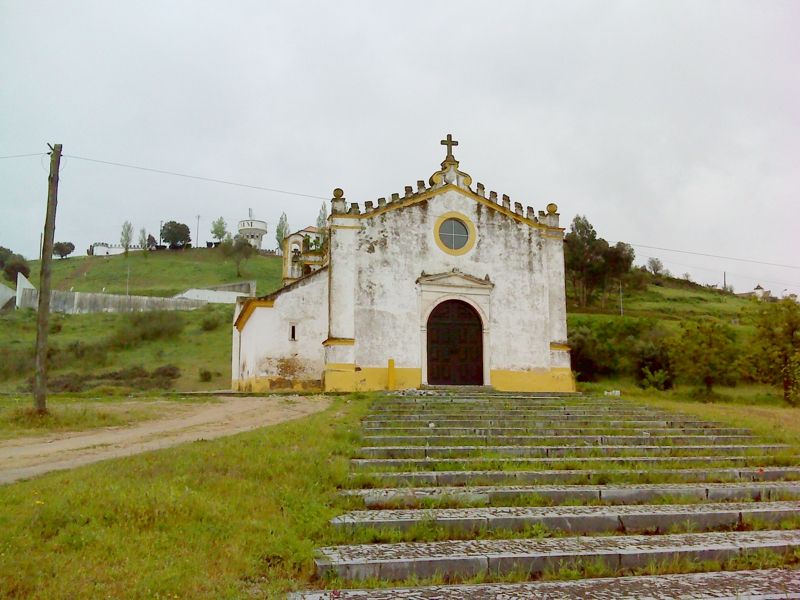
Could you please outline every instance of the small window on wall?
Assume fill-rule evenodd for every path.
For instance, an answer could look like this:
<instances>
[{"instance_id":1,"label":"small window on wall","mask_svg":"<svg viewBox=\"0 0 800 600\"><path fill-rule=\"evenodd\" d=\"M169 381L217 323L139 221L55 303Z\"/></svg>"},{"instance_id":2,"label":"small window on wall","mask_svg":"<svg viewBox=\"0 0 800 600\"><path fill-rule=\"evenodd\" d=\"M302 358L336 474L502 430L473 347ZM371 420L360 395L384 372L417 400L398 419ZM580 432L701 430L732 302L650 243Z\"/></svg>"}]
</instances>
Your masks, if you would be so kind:
<instances>
[{"instance_id":1,"label":"small window on wall","mask_svg":"<svg viewBox=\"0 0 800 600\"><path fill-rule=\"evenodd\" d=\"M290 326L289 337L290 341L297 341L297 328L296 324L290 324Z\"/></svg>"}]
</instances>

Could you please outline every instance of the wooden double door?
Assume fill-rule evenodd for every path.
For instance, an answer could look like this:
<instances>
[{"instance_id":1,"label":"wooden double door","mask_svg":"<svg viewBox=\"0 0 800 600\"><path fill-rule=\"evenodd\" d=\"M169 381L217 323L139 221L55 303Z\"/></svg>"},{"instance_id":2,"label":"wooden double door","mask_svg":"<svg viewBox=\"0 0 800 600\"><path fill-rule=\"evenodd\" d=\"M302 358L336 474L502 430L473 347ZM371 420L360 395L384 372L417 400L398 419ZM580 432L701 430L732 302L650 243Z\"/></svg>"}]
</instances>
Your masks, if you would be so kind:
<instances>
[{"instance_id":1,"label":"wooden double door","mask_svg":"<svg viewBox=\"0 0 800 600\"><path fill-rule=\"evenodd\" d=\"M474 308L465 302L458 300L448 300L436 306L429 316L427 324L427 375L429 385L483 385L483 329L480 316Z\"/></svg>"}]
</instances>

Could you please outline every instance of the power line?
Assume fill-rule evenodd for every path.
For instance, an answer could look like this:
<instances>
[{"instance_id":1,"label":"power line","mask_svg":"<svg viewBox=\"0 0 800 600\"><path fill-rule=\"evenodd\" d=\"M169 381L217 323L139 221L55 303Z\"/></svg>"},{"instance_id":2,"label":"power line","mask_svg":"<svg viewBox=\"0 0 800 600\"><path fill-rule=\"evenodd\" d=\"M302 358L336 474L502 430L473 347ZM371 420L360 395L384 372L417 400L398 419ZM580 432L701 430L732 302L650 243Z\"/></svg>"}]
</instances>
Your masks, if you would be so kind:
<instances>
[{"instance_id":1,"label":"power line","mask_svg":"<svg viewBox=\"0 0 800 600\"><path fill-rule=\"evenodd\" d=\"M751 279L763 282L793 287L800 287L800 283L791 283L783 281L778 281L766 279L751 275L727 271L728 275L747 279ZM710 272L719 274L720 269L716 268L703 267L675 262L669 259L664 259L663 262L672 265L680 266L686 268ZM641 258L657 258L659 257L644 256Z\"/></svg>"},{"instance_id":2,"label":"power line","mask_svg":"<svg viewBox=\"0 0 800 600\"><path fill-rule=\"evenodd\" d=\"M780 264L762 261L724 256L710 254L691 251L680 250L644 245L640 244L628 243L628 245L636 247L659 250L679 253L699 256L715 258L741 262L757 264L776 267L796 269L800 270L800 266Z\"/></svg>"},{"instance_id":3,"label":"power line","mask_svg":"<svg viewBox=\"0 0 800 600\"><path fill-rule=\"evenodd\" d=\"M65 157L102 164L133 169L150 172L175 176L191 179L216 183L283 194L316 199L329 200L325 197L295 192L273 188L253 185L207 177L193 175L146 167L96 159L72 155L64 155Z\"/></svg>"},{"instance_id":4,"label":"power line","mask_svg":"<svg viewBox=\"0 0 800 600\"><path fill-rule=\"evenodd\" d=\"M39 152L40 153L22 154L16 155L0 156L0 159L10 159L28 157L41 156L45 155L45 153Z\"/></svg>"},{"instance_id":5,"label":"power line","mask_svg":"<svg viewBox=\"0 0 800 600\"><path fill-rule=\"evenodd\" d=\"M140 166L73 155L62 155L66 157L101 164L144 171L221 184L295 196L315 199L328 200L326 197L272 188L241 183L232 181L194 175ZM800 270L800 266L784 264L711 254L692 251L673 249L626 242L631 246L641 248L692 255L761 265ZM44 153L34 153L8 156L0 156L0 159L42 156Z\"/></svg>"}]
</instances>

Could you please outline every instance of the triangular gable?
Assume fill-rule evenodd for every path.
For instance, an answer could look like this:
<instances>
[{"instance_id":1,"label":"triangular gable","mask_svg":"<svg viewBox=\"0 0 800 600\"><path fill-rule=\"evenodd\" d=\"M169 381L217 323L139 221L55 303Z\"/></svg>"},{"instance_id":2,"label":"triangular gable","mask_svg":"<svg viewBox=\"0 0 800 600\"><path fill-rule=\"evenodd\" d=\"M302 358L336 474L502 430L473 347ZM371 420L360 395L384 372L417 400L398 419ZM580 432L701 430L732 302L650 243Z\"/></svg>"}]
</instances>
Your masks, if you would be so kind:
<instances>
[{"instance_id":1,"label":"triangular gable","mask_svg":"<svg viewBox=\"0 0 800 600\"><path fill-rule=\"evenodd\" d=\"M490 289L495 286L488 278L488 276L483 279L464 273L456 269L449 272L434 274L423 274L417 279L417 283L423 285L432 285L448 287L470 287L486 289Z\"/></svg>"}]
</instances>

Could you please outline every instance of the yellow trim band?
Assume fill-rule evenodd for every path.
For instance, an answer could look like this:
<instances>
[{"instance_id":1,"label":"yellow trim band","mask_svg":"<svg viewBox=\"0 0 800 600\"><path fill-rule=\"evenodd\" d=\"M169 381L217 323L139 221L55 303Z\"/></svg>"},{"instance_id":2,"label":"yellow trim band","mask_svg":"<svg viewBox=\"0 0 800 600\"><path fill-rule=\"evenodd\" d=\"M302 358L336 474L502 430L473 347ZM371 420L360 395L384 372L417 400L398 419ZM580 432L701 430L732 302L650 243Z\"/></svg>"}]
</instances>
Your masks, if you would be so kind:
<instances>
[{"instance_id":1,"label":"yellow trim band","mask_svg":"<svg viewBox=\"0 0 800 600\"><path fill-rule=\"evenodd\" d=\"M325 340L322 343L323 346L352 346L355 344L355 340L351 338L340 338L330 337Z\"/></svg>"},{"instance_id":2,"label":"yellow trim band","mask_svg":"<svg viewBox=\"0 0 800 600\"><path fill-rule=\"evenodd\" d=\"M237 318L234 324L237 329L240 333L256 308L272 308L274 305L274 300L247 300L243 309Z\"/></svg>"},{"instance_id":3,"label":"yellow trim band","mask_svg":"<svg viewBox=\"0 0 800 600\"><path fill-rule=\"evenodd\" d=\"M558 343L554 342L550 342L550 350L557 351L570 351L571 347L567 344Z\"/></svg>"}]
</instances>

